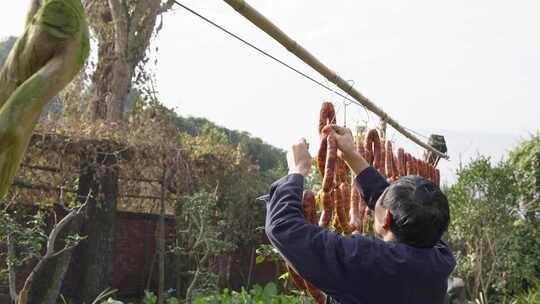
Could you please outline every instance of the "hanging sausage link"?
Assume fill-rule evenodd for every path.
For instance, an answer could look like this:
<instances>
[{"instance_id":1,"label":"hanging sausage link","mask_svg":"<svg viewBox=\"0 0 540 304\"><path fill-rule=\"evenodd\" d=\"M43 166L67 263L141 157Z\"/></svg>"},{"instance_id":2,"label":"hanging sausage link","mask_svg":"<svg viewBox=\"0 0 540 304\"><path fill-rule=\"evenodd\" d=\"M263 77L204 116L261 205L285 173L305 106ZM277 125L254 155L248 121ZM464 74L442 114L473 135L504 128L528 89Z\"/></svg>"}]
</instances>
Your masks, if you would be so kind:
<instances>
[{"instance_id":1,"label":"hanging sausage link","mask_svg":"<svg viewBox=\"0 0 540 304\"><path fill-rule=\"evenodd\" d=\"M357 189L355 185L355 178L353 175L351 178L351 186L350 205L349 218L350 216L349 225L353 231L353 233L362 233L362 221L363 215L360 211L360 194ZM364 147L361 142L356 142L356 149L357 151L364 159L366 155Z\"/></svg>"},{"instance_id":2,"label":"hanging sausage link","mask_svg":"<svg viewBox=\"0 0 540 304\"><path fill-rule=\"evenodd\" d=\"M327 137L327 151L324 176L322 186L323 191L328 192L332 190L334 183L337 154L337 143L334 134L329 134Z\"/></svg>"},{"instance_id":3,"label":"hanging sausage link","mask_svg":"<svg viewBox=\"0 0 540 304\"><path fill-rule=\"evenodd\" d=\"M336 124L336 115L334 107L332 103L330 102L323 102L322 106L321 106L319 122L319 134L322 134L323 128L328 125L331 124Z\"/></svg>"},{"instance_id":4,"label":"hanging sausage link","mask_svg":"<svg viewBox=\"0 0 540 304\"><path fill-rule=\"evenodd\" d=\"M335 196L334 194L335 202L336 216L341 230L347 235L351 234L353 229L349 225L348 210L346 210L345 202L348 201L350 194L349 187L348 183L344 182L340 184L339 189L335 189Z\"/></svg>"},{"instance_id":5,"label":"hanging sausage link","mask_svg":"<svg viewBox=\"0 0 540 304\"><path fill-rule=\"evenodd\" d=\"M316 213L315 196L311 190L303 190L302 204L304 217L311 223L315 223L312 221L316 221ZM294 271L289 264L285 263L287 271L297 289L301 291L306 290L306 284L303 278Z\"/></svg>"},{"instance_id":6,"label":"hanging sausage link","mask_svg":"<svg viewBox=\"0 0 540 304\"><path fill-rule=\"evenodd\" d=\"M398 165L399 175L401 176L405 176L407 175L406 162L405 153L403 148L398 148L398 157L397 155Z\"/></svg>"},{"instance_id":7,"label":"hanging sausage link","mask_svg":"<svg viewBox=\"0 0 540 304\"><path fill-rule=\"evenodd\" d=\"M310 190L304 190L303 195L303 207L304 215L308 221L312 224L317 224L316 211L316 205L315 194Z\"/></svg>"},{"instance_id":8,"label":"hanging sausage link","mask_svg":"<svg viewBox=\"0 0 540 304\"><path fill-rule=\"evenodd\" d=\"M334 204L332 198L332 193L330 192L326 192L321 189L321 190L318 195L320 204L322 205L321 208L322 209L319 221L319 226L324 228L328 228L331 220L332 220L332 216Z\"/></svg>"}]
</instances>

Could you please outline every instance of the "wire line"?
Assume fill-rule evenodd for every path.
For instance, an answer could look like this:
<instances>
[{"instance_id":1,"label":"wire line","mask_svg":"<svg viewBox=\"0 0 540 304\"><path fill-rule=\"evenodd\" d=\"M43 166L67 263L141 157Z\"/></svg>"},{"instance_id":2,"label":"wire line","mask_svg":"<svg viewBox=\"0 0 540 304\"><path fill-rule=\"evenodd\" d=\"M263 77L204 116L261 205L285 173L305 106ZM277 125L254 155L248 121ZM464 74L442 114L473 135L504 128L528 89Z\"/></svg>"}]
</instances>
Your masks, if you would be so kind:
<instances>
[{"instance_id":1,"label":"wire line","mask_svg":"<svg viewBox=\"0 0 540 304\"><path fill-rule=\"evenodd\" d=\"M365 109L368 114L368 122L369 120L369 111L366 107L356 100L355 100L340 92L333 89L329 86L319 81L296 68L290 65L276 57L267 52L228 30L222 26L213 21L199 13L187 6L175 0L174 3L213 26L232 37L253 49L263 55L271 59L296 73L312 82L321 87L343 98L351 103L353 103ZM428 138L410 129L403 127L407 130L423 137Z\"/></svg>"}]
</instances>

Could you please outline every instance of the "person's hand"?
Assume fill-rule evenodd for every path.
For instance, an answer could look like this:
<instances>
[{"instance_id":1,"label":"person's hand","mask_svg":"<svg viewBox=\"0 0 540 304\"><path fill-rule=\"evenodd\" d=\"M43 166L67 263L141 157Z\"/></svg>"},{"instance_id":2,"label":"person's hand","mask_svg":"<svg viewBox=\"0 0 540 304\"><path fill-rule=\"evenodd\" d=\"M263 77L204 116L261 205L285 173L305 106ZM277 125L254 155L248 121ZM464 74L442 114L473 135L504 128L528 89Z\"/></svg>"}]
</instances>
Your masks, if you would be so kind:
<instances>
[{"instance_id":1,"label":"person's hand","mask_svg":"<svg viewBox=\"0 0 540 304\"><path fill-rule=\"evenodd\" d=\"M345 127L341 127L336 125L329 125L335 133L338 150L338 156L345 160L351 159L356 152L355 145L352 133L350 129Z\"/></svg>"},{"instance_id":2,"label":"person's hand","mask_svg":"<svg viewBox=\"0 0 540 304\"><path fill-rule=\"evenodd\" d=\"M335 135L338 148L338 157L342 158L347 164L352 171L357 175L364 170L370 166L366 161L356 150L354 141L353 136L351 130L345 127L341 127L336 125L331 125L324 128L329 128L322 131L333 132Z\"/></svg>"},{"instance_id":3,"label":"person's hand","mask_svg":"<svg viewBox=\"0 0 540 304\"><path fill-rule=\"evenodd\" d=\"M311 157L308 150L309 149L309 145L305 139L301 138L299 142L291 147L291 150L287 153L287 158L289 170L289 174L296 173L306 176L309 172L311 167Z\"/></svg>"}]
</instances>

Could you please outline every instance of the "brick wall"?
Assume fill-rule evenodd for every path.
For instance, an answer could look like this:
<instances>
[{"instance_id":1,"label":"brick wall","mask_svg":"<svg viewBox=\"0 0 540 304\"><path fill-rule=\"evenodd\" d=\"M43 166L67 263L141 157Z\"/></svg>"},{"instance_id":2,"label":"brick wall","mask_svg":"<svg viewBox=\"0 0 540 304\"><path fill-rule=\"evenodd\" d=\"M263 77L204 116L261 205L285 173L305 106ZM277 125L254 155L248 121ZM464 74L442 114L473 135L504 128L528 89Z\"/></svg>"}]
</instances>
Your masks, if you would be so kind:
<instances>
[{"instance_id":1,"label":"brick wall","mask_svg":"<svg viewBox=\"0 0 540 304\"><path fill-rule=\"evenodd\" d=\"M149 275L154 262L153 273L150 283L151 288L155 288L157 284L157 261L155 256L156 246L155 238L158 221L158 215L121 212L117 212L115 250L113 266L113 288L118 289L120 295L140 296L146 288ZM238 289L247 284L250 264L253 248L241 248L232 254L231 275L227 288ZM274 281L279 272L274 263L265 263L258 265L254 263L250 280L252 284L263 284ZM67 295L76 295L79 282L79 254L80 246L75 252L65 279L63 293ZM172 245L175 223L173 218L167 218L166 222L168 239L167 245ZM170 267L166 267L167 272L167 288L174 287L174 270ZM28 265L23 273L19 274L18 285L20 289L24 283L24 280L34 265ZM5 247L0 245L0 254L5 251ZM0 262L5 265L3 258Z\"/></svg>"}]
</instances>

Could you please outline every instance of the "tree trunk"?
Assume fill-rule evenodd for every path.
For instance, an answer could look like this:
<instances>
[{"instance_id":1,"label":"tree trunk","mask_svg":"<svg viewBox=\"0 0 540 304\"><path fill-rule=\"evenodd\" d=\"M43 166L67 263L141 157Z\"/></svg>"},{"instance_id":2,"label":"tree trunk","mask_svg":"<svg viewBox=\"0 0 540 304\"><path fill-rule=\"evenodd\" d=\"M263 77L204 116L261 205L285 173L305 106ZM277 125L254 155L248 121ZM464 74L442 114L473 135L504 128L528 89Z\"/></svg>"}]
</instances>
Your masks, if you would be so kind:
<instances>
[{"instance_id":1,"label":"tree trunk","mask_svg":"<svg viewBox=\"0 0 540 304\"><path fill-rule=\"evenodd\" d=\"M162 4L162 0L156 0L134 1L130 3L119 0L94 0L87 2L87 12L92 21L91 23L98 39L99 50L97 68L92 77L94 95L89 108L92 119L102 119L115 122L123 121L124 112L136 68L144 59L156 26L157 16L171 8L174 2L170 0Z\"/></svg>"},{"instance_id":2,"label":"tree trunk","mask_svg":"<svg viewBox=\"0 0 540 304\"><path fill-rule=\"evenodd\" d=\"M99 152L96 158L85 155L81 156L81 171L79 191L83 198L90 190L93 196L88 202L86 219L83 226L83 235L87 237L81 244L79 251L81 255L81 278L79 289L81 303L91 303L98 294L111 286L115 234L116 212L118 193L118 170L115 165L117 161L114 155Z\"/></svg>"}]
</instances>

